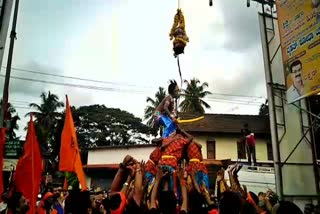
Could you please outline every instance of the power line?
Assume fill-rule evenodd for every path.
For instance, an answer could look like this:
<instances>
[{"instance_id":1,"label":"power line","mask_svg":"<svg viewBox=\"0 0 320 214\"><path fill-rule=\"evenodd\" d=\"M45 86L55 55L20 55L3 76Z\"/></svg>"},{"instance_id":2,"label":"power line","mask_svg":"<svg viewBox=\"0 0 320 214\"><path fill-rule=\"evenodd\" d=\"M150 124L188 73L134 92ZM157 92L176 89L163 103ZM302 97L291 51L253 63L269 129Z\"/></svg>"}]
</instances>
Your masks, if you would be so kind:
<instances>
[{"instance_id":1,"label":"power line","mask_svg":"<svg viewBox=\"0 0 320 214\"><path fill-rule=\"evenodd\" d=\"M68 83L64 83L51 81L35 79L28 78L22 77L12 76L9 78L15 79L27 81L44 83L49 84L72 87L89 89L105 91L118 92L137 93L143 93L143 91L124 89L120 89L109 87L101 87L95 86L81 85ZM4 75L0 75L1 77L5 77Z\"/></svg>"},{"instance_id":2,"label":"power line","mask_svg":"<svg viewBox=\"0 0 320 214\"><path fill-rule=\"evenodd\" d=\"M214 102L230 103L231 104L247 105L259 106L262 104L260 103L248 102L242 102L229 100L219 99L208 99L204 98L204 100L206 100Z\"/></svg>"},{"instance_id":3,"label":"power line","mask_svg":"<svg viewBox=\"0 0 320 214\"><path fill-rule=\"evenodd\" d=\"M102 87L85 85L81 85L68 83L64 83L51 81L35 79L27 78L23 77L11 76L12 79L16 79L25 81L38 82L43 83L56 85L63 86L81 88L88 89L105 91L118 92L134 93L138 94L138 93L142 94L146 93L146 91L128 90L124 89L120 89L109 87ZM211 98L205 98L205 99L215 101L224 100L220 98ZM246 102L246 101L235 100L236 101L232 103L242 104L246 104ZM4 75L0 75L2 77L4 77ZM261 103L256 103L257 105ZM228 101L230 100L226 100L224 101ZM249 103L251 102L249 101L247 101ZM232 101L231 99L230 102Z\"/></svg>"},{"instance_id":4,"label":"power line","mask_svg":"<svg viewBox=\"0 0 320 214\"><path fill-rule=\"evenodd\" d=\"M17 71L27 72L30 73L39 74L47 76L51 76L69 79L84 81L91 82L107 84L122 86L124 85L134 87L147 88L151 88L151 86L141 86L132 84L124 83L120 83L108 81L95 80L93 79L82 78L71 76L61 75L44 72L26 69L16 68L12 68L12 70ZM211 95L226 96L235 97L252 98L265 99L267 98L262 96L244 95L238 94L220 93L211 93ZM216 98L209 95L206 97L211 98L209 97ZM3 66L2 66L2 68L7 68Z\"/></svg>"},{"instance_id":5,"label":"power line","mask_svg":"<svg viewBox=\"0 0 320 214\"><path fill-rule=\"evenodd\" d=\"M254 103L258 105L261 105L261 102L254 101L257 99L251 100L247 100L231 99L226 99L214 97L210 96L212 97L205 96L207 97L202 98L203 100L207 100L211 101L210 100L214 101L218 100L233 101L240 103L246 104L247 103ZM196 96L188 95L183 95L183 97L189 97L191 98Z\"/></svg>"},{"instance_id":6,"label":"power line","mask_svg":"<svg viewBox=\"0 0 320 214\"><path fill-rule=\"evenodd\" d=\"M29 102L25 101L9 100L10 103L16 103L25 104L29 104Z\"/></svg>"},{"instance_id":7,"label":"power line","mask_svg":"<svg viewBox=\"0 0 320 214\"><path fill-rule=\"evenodd\" d=\"M107 84L123 86L123 85L137 87L139 86L137 85L125 83L121 83L106 81L97 80L93 79L82 78L70 76L61 75L49 73L37 71L25 69L16 68L12 68L12 70L16 71L29 72L27 73L39 74L47 76L51 76L63 78L77 80L85 81L90 82L100 83ZM143 88L151 88L146 86ZM2 66L2 68L7 68L3 66Z\"/></svg>"},{"instance_id":8,"label":"power line","mask_svg":"<svg viewBox=\"0 0 320 214\"><path fill-rule=\"evenodd\" d=\"M211 93L211 95L227 96L236 97L251 98L266 99L266 97L260 96L247 95L233 94L217 93ZM207 96L210 97L210 95Z\"/></svg>"}]
</instances>

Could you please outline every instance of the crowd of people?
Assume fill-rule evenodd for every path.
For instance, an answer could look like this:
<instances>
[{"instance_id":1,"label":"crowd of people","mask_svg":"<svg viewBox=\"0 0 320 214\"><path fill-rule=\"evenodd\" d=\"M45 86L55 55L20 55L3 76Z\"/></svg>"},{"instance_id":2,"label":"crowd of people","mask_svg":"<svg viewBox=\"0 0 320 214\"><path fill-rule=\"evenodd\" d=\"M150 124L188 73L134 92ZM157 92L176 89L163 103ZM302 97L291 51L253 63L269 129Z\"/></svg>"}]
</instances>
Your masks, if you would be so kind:
<instances>
[{"instance_id":1,"label":"crowd of people","mask_svg":"<svg viewBox=\"0 0 320 214\"><path fill-rule=\"evenodd\" d=\"M78 189L74 189L70 186L68 190L64 190L60 187L49 188L46 193L42 194L41 198L37 204L37 214L124 214L149 213L176 214L180 213L197 214L211 214L215 213L224 214L258 214L269 213L288 214L303 213L295 204L287 201L278 201L277 195L270 190L265 193L261 192L257 194L247 191L246 187L240 185L237 174L241 168L241 164L234 164L229 166L226 170L222 169L218 171L216 179L216 192L212 193L211 189L207 190L204 183L201 188L197 180L197 175L196 171L188 171L188 164L179 163L173 173L161 165L155 163L155 175L153 178L148 175L148 162L134 160L133 156L127 155L119 165L119 168L112 182L110 189L106 192L99 190L91 192ZM20 192L15 192L8 198L3 194L3 199L13 214L24 214L28 212L30 206L27 199ZM225 178L226 173L229 177L229 184ZM306 213L318 213L313 211Z\"/></svg>"}]
</instances>

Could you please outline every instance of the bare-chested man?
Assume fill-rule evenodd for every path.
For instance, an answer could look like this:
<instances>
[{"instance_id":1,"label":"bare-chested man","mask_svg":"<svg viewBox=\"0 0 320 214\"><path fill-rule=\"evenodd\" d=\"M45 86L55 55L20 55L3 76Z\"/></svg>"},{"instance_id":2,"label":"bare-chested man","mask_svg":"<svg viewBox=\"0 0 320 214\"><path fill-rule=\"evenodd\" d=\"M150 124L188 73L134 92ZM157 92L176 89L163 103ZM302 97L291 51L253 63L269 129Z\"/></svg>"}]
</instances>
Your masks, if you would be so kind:
<instances>
[{"instance_id":1,"label":"bare-chested man","mask_svg":"<svg viewBox=\"0 0 320 214\"><path fill-rule=\"evenodd\" d=\"M163 136L161 137L165 138L169 137L171 134L175 132L177 126L176 123L176 114L175 101L179 96L179 88L175 80L171 80L169 85L168 88L169 95L165 97L156 109L154 115L155 125L159 125L164 126Z\"/></svg>"}]
</instances>

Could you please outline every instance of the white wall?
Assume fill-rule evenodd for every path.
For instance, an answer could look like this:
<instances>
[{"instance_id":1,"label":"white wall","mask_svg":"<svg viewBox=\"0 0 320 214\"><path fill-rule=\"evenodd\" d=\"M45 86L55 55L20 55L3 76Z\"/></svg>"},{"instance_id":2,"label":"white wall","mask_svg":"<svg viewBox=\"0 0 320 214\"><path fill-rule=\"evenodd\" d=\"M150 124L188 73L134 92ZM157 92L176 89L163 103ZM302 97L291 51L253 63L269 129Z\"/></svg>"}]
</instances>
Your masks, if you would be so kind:
<instances>
[{"instance_id":1,"label":"white wall","mask_svg":"<svg viewBox=\"0 0 320 214\"><path fill-rule=\"evenodd\" d=\"M147 161L149 158L150 153L154 150L155 147L143 147L131 148L133 147L126 148L122 148L116 147L114 148L110 148L93 150L89 150L88 155L88 160L87 164L89 165L94 164L116 164L122 162L124 157L129 154L139 161L143 160Z\"/></svg>"},{"instance_id":2,"label":"white wall","mask_svg":"<svg viewBox=\"0 0 320 214\"><path fill-rule=\"evenodd\" d=\"M224 135L226 136L216 136L213 134L211 135L203 135L195 136L195 140L202 145L202 150L203 158L207 160L207 140L210 139L214 139L216 143L216 150L215 152L217 161L218 160L228 159L237 160L238 158L237 142L239 139L239 137ZM256 153L257 161L268 161L267 150L267 140L262 138L256 138Z\"/></svg>"}]
</instances>

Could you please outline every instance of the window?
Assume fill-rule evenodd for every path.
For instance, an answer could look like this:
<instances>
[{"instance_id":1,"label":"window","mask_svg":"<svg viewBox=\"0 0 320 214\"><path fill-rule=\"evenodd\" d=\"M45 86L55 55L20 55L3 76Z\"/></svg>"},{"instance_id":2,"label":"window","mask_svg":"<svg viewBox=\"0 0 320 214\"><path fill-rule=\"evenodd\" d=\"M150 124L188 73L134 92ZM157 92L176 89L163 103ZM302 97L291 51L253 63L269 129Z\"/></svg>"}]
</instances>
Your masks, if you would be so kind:
<instances>
[{"instance_id":1,"label":"window","mask_svg":"<svg viewBox=\"0 0 320 214\"><path fill-rule=\"evenodd\" d=\"M273 160L273 153L272 146L271 142L267 142L267 154L268 160Z\"/></svg>"},{"instance_id":2,"label":"window","mask_svg":"<svg viewBox=\"0 0 320 214\"><path fill-rule=\"evenodd\" d=\"M244 140L241 140L237 141L237 147L238 159L246 159L246 153L245 142Z\"/></svg>"},{"instance_id":3,"label":"window","mask_svg":"<svg viewBox=\"0 0 320 214\"><path fill-rule=\"evenodd\" d=\"M215 140L207 140L207 159L215 159L216 157L215 150L216 150L215 146L216 148L216 144Z\"/></svg>"}]
</instances>

